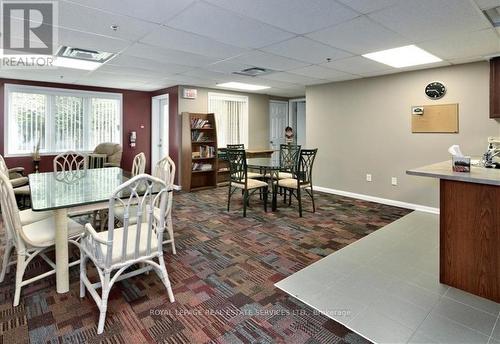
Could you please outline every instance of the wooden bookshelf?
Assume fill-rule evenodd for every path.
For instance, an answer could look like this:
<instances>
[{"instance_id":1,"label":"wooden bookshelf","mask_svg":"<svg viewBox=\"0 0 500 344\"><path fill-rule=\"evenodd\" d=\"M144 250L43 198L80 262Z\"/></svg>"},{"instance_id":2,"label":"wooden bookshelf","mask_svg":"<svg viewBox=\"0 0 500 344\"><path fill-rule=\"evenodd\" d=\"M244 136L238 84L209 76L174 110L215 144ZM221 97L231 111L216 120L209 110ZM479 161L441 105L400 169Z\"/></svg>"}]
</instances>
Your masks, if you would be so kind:
<instances>
[{"instance_id":1,"label":"wooden bookshelf","mask_svg":"<svg viewBox=\"0 0 500 344\"><path fill-rule=\"evenodd\" d=\"M183 112L182 115L182 120L181 181L182 189L187 192L215 187L217 186L217 172L218 168L217 149L217 137L215 117L214 114L194 113Z\"/></svg>"}]
</instances>

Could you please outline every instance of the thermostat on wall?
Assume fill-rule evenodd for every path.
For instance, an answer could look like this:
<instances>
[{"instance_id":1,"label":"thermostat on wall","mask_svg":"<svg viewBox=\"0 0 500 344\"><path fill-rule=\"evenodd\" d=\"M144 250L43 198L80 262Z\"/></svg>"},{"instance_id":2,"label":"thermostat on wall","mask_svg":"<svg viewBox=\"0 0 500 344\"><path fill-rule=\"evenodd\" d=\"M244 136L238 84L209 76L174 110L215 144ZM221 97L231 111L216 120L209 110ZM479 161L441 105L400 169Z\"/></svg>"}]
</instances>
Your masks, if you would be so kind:
<instances>
[{"instance_id":1,"label":"thermostat on wall","mask_svg":"<svg viewBox=\"0 0 500 344\"><path fill-rule=\"evenodd\" d=\"M185 88L183 88L183 98L188 99L196 99L197 97L197 89Z\"/></svg>"},{"instance_id":2,"label":"thermostat on wall","mask_svg":"<svg viewBox=\"0 0 500 344\"><path fill-rule=\"evenodd\" d=\"M412 106L412 115L423 115L424 113L424 107L422 106Z\"/></svg>"}]
</instances>

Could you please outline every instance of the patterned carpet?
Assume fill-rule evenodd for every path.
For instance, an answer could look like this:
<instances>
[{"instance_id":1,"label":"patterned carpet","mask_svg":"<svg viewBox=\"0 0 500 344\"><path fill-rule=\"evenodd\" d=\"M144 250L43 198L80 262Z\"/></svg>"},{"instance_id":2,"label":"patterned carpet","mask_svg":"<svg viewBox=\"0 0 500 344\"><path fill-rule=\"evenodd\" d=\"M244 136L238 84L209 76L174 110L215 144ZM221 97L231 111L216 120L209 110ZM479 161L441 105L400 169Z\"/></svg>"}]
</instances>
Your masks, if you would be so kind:
<instances>
[{"instance_id":1,"label":"patterned carpet","mask_svg":"<svg viewBox=\"0 0 500 344\"><path fill-rule=\"evenodd\" d=\"M79 272L77 267L71 270L70 292L62 295L56 293L54 276L23 288L20 307L12 307L14 283L12 270L0 287L0 343L175 343L365 343L364 339L277 289L272 284L408 213L407 210L346 198L317 193L317 213L304 212L304 218L299 218L296 203L289 208L280 203L278 213L265 213L257 196L252 198L247 218L242 217L241 195L234 196L230 213L225 211L226 188L193 193L180 193L175 195L174 224L177 248L175 257L167 247L165 257L176 300L172 305L169 301L163 285L154 273L138 276L115 284L111 292L104 335L96 336L98 309L91 297L79 298ZM28 273L45 269L45 262L35 259ZM0 240L3 248L3 230L0 229ZM310 202L305 201L305 209L311 209Z\"/></svg>"}]
</instances>

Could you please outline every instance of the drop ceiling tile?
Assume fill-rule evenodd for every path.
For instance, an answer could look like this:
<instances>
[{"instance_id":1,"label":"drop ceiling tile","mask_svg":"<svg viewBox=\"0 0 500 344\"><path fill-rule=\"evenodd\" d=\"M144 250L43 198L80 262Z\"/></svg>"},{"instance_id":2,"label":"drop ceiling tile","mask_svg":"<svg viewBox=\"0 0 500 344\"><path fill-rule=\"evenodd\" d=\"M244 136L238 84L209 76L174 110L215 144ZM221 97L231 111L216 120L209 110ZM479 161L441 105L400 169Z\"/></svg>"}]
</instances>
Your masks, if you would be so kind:
<instances>
[{"instance_id":1,"label":"drop ceiling tile","mask_svg":"<svg viewBox=\"0 0 500 344\"><path fill-rule=\"evenodd\" d=\"M146 58L163 63L172 63L196 67L203 66L213 63L218 60L217 59L210 57L172 49L160 48L139 43L135 43L123 52L123 54L142 58Z\"/></svg>"},{"instance_id":2,"label":"drop ceiling tile","mask_svg":"<svg viewBox=\"0 0 500 344\"><path fill-rule=\"evenodd\" d=\"M188 70L192 69L192 67L171 63L166 62L162 63L149 59L141 58L133 56L125 55L120 55L112 59L106 64L113 65L118 67L127 68L138 68L148 70L159 73L164 74L172 74L184 72Z\"/></svg>"},{"instance_id":3,"label":"drop ceiling tile","mask_svg":"<svg viewBox=\"0 0 500 344\"><path fill-rule=\"evenodd\" d=\"M326 83L327 81L323 79L313 78L301 75L284 72L279 72L263 76L262 79L266 79L292 83L301 85L306 86L304 85L309 85L321 83Z\"/></svg>"},{"instance_id":4,"label":"drop ceiling tile","mask_svg":"<svg viewBox=\"0 0 500 344\"><path fill-rule=\"evenodd\" d=\"M355 11L337 2L329 0L276 0L272 1L266 0L206 0L209 2L218 6L235 12L241 15L249 17L297 34L302 34L310 32L354 18L358 15Z\"/></svg>"},{"instance_id":5,"label":"drop ceiling tile","mask_svg":"<svg viewBox=\"0 0 500 344\"><path fill-rule=\"evenodd\" d=\"M463 33L460 35L455 35L425 42L420 42L418 45L422 48L439 57L446 60L451 59L465 58L473 56L489 56L500 52L500 39L494 29L485 30L467 33Z\"/></svg>"},{"instance_id":6,"label":"drop ceiling tile","mask_svg":"<svg viewBox=\"0 0 500 344\"><path fill-rule=\"evenodd\" d=\"M356 57L345 58L347 59L338 60L327 63L320 65L329 68L331 68L348 73L358 75L362 75L363 73L367 73L387 70L391 70L392 68L383 64L370 60L360 56L354 56Z\"/></svg>"},{"instance_id":7,"label":"drop ceiling tile","mask_svg":"<svg viewBox=\"0 0 500 344\"><path fill-rule=\"evenodd\" d=\"M253 66L271 69L277 71L284 71L298 68L307 66L310 63L307 63L268 53L254 50L250 52L227 60L228 62L235 63L245 64Z\"/></svg>"},{"instance_id":8,"label":"drop ceiling tile","mask_svg":"<svg viewBox=\"0 0 500 344\"><path fill-rule=\"evenodd\" d=\"M137 40L157 27L158 25L125 16L118 15L93 9L68 2L59 2L58 10L59 12L59 19L58 26L75 30L123 39L129 41L133 41ZM109 27L112 25L118 25L119 29L115 32Z\"/></svg>"},{"instance_id":9,"label":"drop ceiling tile","mask_svg":"<svg viewBox=\"0 0 500 344\"><path fill-rule=\"evenodd\" d=\"M400 0L336 0L344 4L361 13L365 14L386 8L392 6L396 5Z\"/></svg>"},{"instance_id":10,"label":"drop ceiling tile","mask_svg":"<svg viewBox=\"0 0 500 344\"><path fill-rule=\"evenodd\" d=\"M290 38L294 35L287 32L257 21L238 15L234 13L206 3L198 2L187 10L175 17L167 23L168 26L209 37L218 41L243 48L258 48Z\"/></svg>"},{"instance_id":11,"label":"drop ceiling tile","mask_svg":"<svg viewBox=\"0 0 500 344\"><path fill-rule=\"evenodd\" d=\"M205 56L220 58L226 58L239 55L247 51L246 49L219 42L212 39L195 34L162 26L157 28L139 41L141 42L158 47L170 49L174 47L177 50L184 51Z\"/></svg>"},{"instance_id":12,"label":"drop ceiling tile","mask_svg":"<svg viewBox=\"0 0 500 344\"><path fill-rule=\"evenodd\" d=\"M179 74L185 76L208 80L210 81L217 82L230 81L227 79L232 77L231 76L227 74L210 71L203 69L193 69L186 72ZM175 75L174 78L176 77Z\"/></svg>"},{"instance_id":13,"label":"drop ceiling tile","mask_svg":"<svg viewBox=\"0 0 500 344\"><path fill-rule=\"evenodd\" d=\"M351 56L351 54L346 52L312 40L304 37L297 37L286 41L263 48L261 50L282 56L291 58L313 64L323 63L328 58L335 60Z\"/></svg>"},{"instance_id":14,"label":"drop ceiling tile","mask_svg":"<svg viewBox=\"0 0 500 344\"><path fill-rule=\"evenodd\" d=\"M205 67L204 68L210 71L218 72L228 74L241 71L245 69L253 67L253 66L245 64L236 63L225 61L221 61L209 65Z\"/></svg>"},{"instance_id":15,"label":"drop ceiling tile","mask_svg":"<svg viewBox=\"0 0 500 344\"><path fill-rule=\"evenodd\" d=\"M475 1L480 8L483 9L489 9L500 6L500 0L475 0Z\"/></svg>"},{"instance_id":16,"label":"drop ceiling tile","mask_svg":"<svg viewBox=\"0 0 500 344\"><path fill-rule=\"evenodd\" d=\"M170 19L190 5L195 0L152 0L142 1L139 6L137 0L64 0L64 1L110 12L117 14L123 15L157 23L163 23Z\"/></svg>"},{"instance_id":17,"label":"drop ceiling tile","mask_svg":"<svg viewBox=\"0 0 500 344\"><path fill-rule=\"evenodd\" d=\"M89 74L89 71L78 70L65 68L58 68L54 69L43 69L21 70L23 69L10 70L0 69L0 78L8 78L26 80L43 81L54 82L67 83L71 83Z\"/></svg>"},{"instance_id":18,"label":"drop ceiling tile","mask_svg":"<svg viewBox=\"0 0 500 344\"><path fill-rule=\"evenodd\" d=\"M267 79L263 79L262 77L254 77L251 82L252 84L263 85L268 86L274 88L286 89L290 88L303 87L293 83Z\"/></svg>"},{"instance_id":19,"label":"drop ceiling tile","mask_svg":"<svg viewBox=\"0 0 500 344\"><path fill-rule=\"evenodd\" d=\"M288 71L291 73L319 79L326 79L330 81L337 81L354 79L359 78L359 76L339 71L333 69L320 66L316 65L310 65L312 66L304 67L299 69Z\"/></svg>"},{"instance_id":20,"label":"drop ceiling tile","mask_svg":"<svg viewBox=\"0 0 500 344\"><path fill-rule=\"evenodd\" d=\"M124 40L119 38L102 35L58 27L57 30L57 36L56 49L62 45L81 48L98 50L115 53L119 52L131 44L130 41ZM25 39L24 38L17 36L17 31L14 31L13 38ZM10 20L20 22L20 19L13 17Z\"/></svg>"},{"instance_id":21,"label":"drop ceiling tile","mask_svg":"<svg viewBox=\"0 0 500 344\"><path fill-rule=\"evenodd\" d=\"M411 41L373 21L365 16L361 16L350 21L307 35L310 38L324 43L359 55L363 54L406 45L411 44Z\"/></svg>"},{"instance_id":22,"label":"drop ceiling tile","mask_svg":"<svg viewBox=\"0 0 500 344\"><path fill-rule=\"evenodd\" d=\"M397 5L369 14L369 17L388 28L408 38L418 41L420 41L473 31L489 28L492 26L481 12L475 7L471 1L443 0L438 1L432 0L401 0Z\"/></svg>"},{"instance_id":23,"label":"drop ceiling tile","mask_svg":"<svg viewBox=\"0 0 500 344\"><path fill-rule=\"evenodd\" d=\"M482 61L486 61L487 60L483 57L479 56L475 56L473 57L451 59L447 61L454 65L461 64L470 63Z\"/></svg>"},{"instance_id":24,"label":"drop ceiling tile","mask_svg":"<svg viewBox=\"0 0 500 344\"><path fill-rule=\"evenodd\" d=\"M58 33L58 44L68 46L86 49L104 51L113 53L117 53L123 50L130 45L130 42L123 40L105 36L92 34L80 31L76 31L62 28L59 28Z\"/></svg>"}]
</instances>

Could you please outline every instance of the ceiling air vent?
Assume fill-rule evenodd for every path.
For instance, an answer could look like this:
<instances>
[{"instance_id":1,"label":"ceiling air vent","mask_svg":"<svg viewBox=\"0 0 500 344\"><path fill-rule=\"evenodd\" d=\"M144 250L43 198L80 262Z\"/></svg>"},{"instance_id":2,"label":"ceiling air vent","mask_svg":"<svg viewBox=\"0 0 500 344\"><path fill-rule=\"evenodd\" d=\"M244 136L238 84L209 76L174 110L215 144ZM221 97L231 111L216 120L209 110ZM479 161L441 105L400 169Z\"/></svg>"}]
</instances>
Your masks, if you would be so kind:
<instances>
[{"instance_id":1,"label":"ceiling air vent","mask_svg":"<svg viewBox=\"0 0 500 344\"><path fill-rule=\"evenodd\" d=\"M492 24L495 27L500 27L500 6L499 6L497 7L496 7L489 9L483 11L484 14Z\"/></svg>"},{"instance_id":2,"label":"ceiling air vent","mask_svg":"<svg viewBox=\"0 0 500 344\"><path fill-rule=\"evenodd\" d=\"M253 67L245 69L235 72L232 73L235 74L254 77L256 76L259 76L271 73L273 72L273 70L257 67Z\"/></svg>"},{"instance_id":3,"label":"ceiling air vent","mask_svg":"<svg viewBox=\"0 0 500 344\"><path fill-rule=\"evenodd\" d=\"M115 54L107 52L103 52L92 50L71 47L63 46L58 50L57 56L75 59L94 62L103 63L115 56Z\"/></svg>"}]
</instances>

